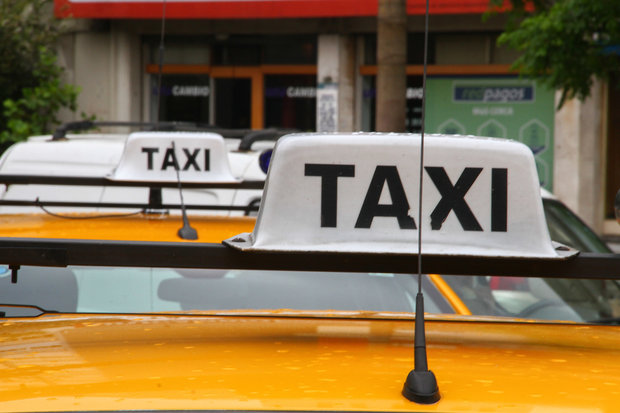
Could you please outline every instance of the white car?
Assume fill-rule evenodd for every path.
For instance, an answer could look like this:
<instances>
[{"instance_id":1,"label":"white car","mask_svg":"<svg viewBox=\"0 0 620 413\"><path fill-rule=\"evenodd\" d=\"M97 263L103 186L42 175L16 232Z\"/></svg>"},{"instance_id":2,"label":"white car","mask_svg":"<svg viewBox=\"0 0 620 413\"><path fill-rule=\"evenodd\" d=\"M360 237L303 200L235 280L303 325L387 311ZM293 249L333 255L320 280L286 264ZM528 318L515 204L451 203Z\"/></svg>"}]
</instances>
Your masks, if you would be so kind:
<instances>
[{"instance_id":1,"label":"white car","mask_svg":"<svg viewBox=\"0 0 620 413\"><path fill-rule=\"evenodd\" d=\"M220 206L234 206L247 209L239 211L216 210L217 213L234 214L247 213L257 208L273 141L258 142L252 146L252 140L226 138L214 132L135 132L124 134L109 134L95 133L66 135L59 139L51 136L34 136L7 149L0 159L0 172L4 185L0 194L3 201L27 200L52 205L62 202L74 204L58 207L61 211L76 207L78 202L84 203L81 210L102 208L94 204L145 203L154 196L152 189L162 188L159 202L163 204L180 204L179 184L183 189L182 194L186 205L210 206L209 214ZM18 209L6 205L1 208L2 213L25 212L22 204ZM255 182L245 190L243 182ZM201 210L191 210L197 214Z\"/></svg>"}]
</instances>

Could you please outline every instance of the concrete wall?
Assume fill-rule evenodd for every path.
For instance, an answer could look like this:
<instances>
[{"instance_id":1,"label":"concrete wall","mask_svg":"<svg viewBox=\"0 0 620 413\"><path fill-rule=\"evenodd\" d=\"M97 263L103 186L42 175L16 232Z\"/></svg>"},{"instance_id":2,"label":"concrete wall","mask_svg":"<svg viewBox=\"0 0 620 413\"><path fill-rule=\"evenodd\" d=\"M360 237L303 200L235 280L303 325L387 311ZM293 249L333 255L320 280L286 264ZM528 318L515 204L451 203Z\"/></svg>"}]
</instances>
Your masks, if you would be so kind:
<instances>
[{"instance_id":1,"label":"concrete wall","mask_svg":"<svg viewBox=\"0 0 620 413\"><path fill-rule=\"evenodd\" d=\"M340 91L339 102L339 117L338 130L342 132L351 132L355 130L356 120L356 84L357 80L356 37L352 35L343 35L339 37L339 45L340 51L339 60L339 87Z\"/></svg>"},{"instance_id":2,"label":"concrete wall","mask_svg":"<svg viewBox=\"0 0 620 413\"><path fill-rule=\"evenodd\" d=\"M595 82L593 86L591 96L583 102L575 99L566 102L560 110L556 112L554 140L555 144L554 177L554 193L600 234L602 232L604 215L604 152L604 122L605 104L603 83ZM556 92L556 106L559 101L560 92Z\"/></svg>"},{"instance_id":3,"label":"concrete wall","mask_svg":"<svg viewBox=\"0 0 620 413\"><path fill-rule=\"evenodd\" d=\"M111 99L109 111L111 115L111 119L127 121L136 121L140 120L141 112L141 91L142 61L140 57L141 46L139 37L125 31L121 31L113 28L111 35L110 50L111 92Z\"/></svg>"},{"instance_id":4,"label":"concrete wall","mask_svg":"<svg viewBox=\"0 0 620 413\"><path fill-rule=\"evenodd\" d=\"M111 88L110 55L111 39L109 33L77 33L75 37L76 58L74 63L75 71L75 83L82 89L78 101L79 110L89 115L94 114L99 119L112 120L111 108L112 92Z\"/></svg>"},{"instance_id":5,"label":"concrete wall","mask_svg":"<svg viewBox=\"0 0 620 413\"><path fill-rule=\"evenodd\" d=\"M88 30L77 27L63 38L59 44L60 63L65 67L65 80L79 87L81 91L77 100L78 108L76 113L65 111L60 114L62 121L81 120L81 113L90 116L94 115L97 120L106 121L120 120L125 121L139 121L141 116L141 80L142 72L140 39L129 32L109 27L105 30Z\"/></svg>"},{"instance_id":6,"label":"concrete wall","mask_svg":"<svg viewBox=\"0 0 620 413\"><path fill-rule=\"evenodd\" d=\"M356 73L357 65L356 52L357 48L354 35L340 35L330 34L318 36L317 88L317 131L324 132L349 132L355 130L355 109Z\"/></svg>"}]
</instances>

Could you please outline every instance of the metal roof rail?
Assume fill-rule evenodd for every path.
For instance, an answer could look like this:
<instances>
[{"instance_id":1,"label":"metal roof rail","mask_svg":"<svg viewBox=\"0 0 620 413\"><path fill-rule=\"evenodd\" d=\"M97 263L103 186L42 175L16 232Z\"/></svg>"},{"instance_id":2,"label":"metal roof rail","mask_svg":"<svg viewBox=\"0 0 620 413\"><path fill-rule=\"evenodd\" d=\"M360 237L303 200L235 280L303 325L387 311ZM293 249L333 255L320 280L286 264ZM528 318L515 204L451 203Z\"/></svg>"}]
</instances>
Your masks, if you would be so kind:
<instances>
[{"instance_id":1,"label":"metal roof rail","mask_svg":"<svg viewBox=\"0 0 620 413\"><path fill-rule=\"evenodd\" d=\"M272 128L262 129L224 128L214 125L191 122L143 122L121 121L101 121L84 120L65 123L58 127L52 134L52 141L64 140L69 132L85 131L105 127L122 127L137 128L148 131L177 131L210 132L219 134L226 138L237 139L241 139L238 151L250 151L254 142L261 141L276 140L286 134L300 132L298 129L286 129Z\"/></svg>"},{"instance_id":2,"label":"metal roof rail","mask_svg":"<svg viewBox=\"0 0 620 413\"><path fill-rule=\"evenodd\" d=\"M0 206L27 207L36 207L40 208L55 207L88 208L104 208L127 209L137 209L145 211L175 210L179 210L183 207L188 210L201 211L239 211L244 213L244 215L248 215L252 212L258 211L259 205L256 203L248 205L186 205L162 203L163 202L155 203L150 200L146 203L110 202L91 202L69 201L44 201L38 199L34 200L0 200Z\"/></svg>"},{"instance_id":3,"label":"metal roof rail","mask_svg":"<svg viewBox=\"0 0 620 413\"><path fill-rule=\"evenodd\" d=\"M317 252L310 253L299 251L267 252L244 252L221 244L199 243L45 239L0 237L0 262L9 265L65 266L70 265L84 265L142 267L243 269L315 271L412 273L417 264L418 254L408 254ZM581 253L564 260L532 258L428 255L423 254L422 272L452 275L486 275L557 278L606 279L620 279L620 254Z\"/></svg>"},{"instance_id":4,"label":"metal roof rail","mask_svg":"<svg viewBox=\"0 0 620 413\"><path fill-rule=\"evenodd\" d=\"M56 129L52 136L52 141L61 140L66 138L66 133L74 131L82 131L94 129L102 127L128 127L139 128L154 131L167 131L188 130L197 131L195 130L215 131L217 127L210 125L205 125L189 122L142 122L120 121L98 121L85 120L81 121L70 122L63 124Z\"/></svg>"},{"instance_id":5,"label":"metal roof rail","mask_svg":"<svg viewBox=\"0 0 620 413\"><path fill-rule=\"evenodd\" d=\"M270 128L266 129L258 130L253 130L244 135L242 138L237 151L246 152L251 150L253 143L260 141L276 141L281 137L287 134L301 132L296 129L287 129Z\"/></svg>"},{"instance_id":6,"label":"metal roof rail","mask_svg":"<svg viewBox=\"0 0 620 413\"><path fill-rule=\"evenodd\" d=\"M0 174L0 184L18 184L27 185L31 184L48 185L106 186L125 187L145 187L168 188L176 188L178 183L171 181L148 181L114 180L107 177L67 176L33 175L27 174ZM183 186L187 188L231 189L263 189L264 185L264 181L260 180L247 180L238 182L184 182Z\"/></svg>"}]
</instances>

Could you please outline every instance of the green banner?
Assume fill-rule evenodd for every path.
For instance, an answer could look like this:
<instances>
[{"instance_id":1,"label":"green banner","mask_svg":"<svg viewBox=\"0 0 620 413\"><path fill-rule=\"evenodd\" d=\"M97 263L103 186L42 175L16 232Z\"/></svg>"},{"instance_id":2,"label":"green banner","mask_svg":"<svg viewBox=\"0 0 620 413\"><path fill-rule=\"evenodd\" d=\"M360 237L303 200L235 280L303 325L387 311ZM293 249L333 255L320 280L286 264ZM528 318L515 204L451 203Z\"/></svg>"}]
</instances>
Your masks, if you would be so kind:
<instances>
[{"instance_id":1,"label":"green banner","mask_svg":"<svg viewBox=\"0 0 620 413\"><path fill-rule=\"evenodd\" d=\"M495 77L491 78L469 77L437 77L427 79L425 131L431 133L471 135L506 138L517 140L529 146L535 155L541 185L547 189L552 191L553 160L554 92L530 80L525 80L514 77Z\"/></svg>"}]
</instances>

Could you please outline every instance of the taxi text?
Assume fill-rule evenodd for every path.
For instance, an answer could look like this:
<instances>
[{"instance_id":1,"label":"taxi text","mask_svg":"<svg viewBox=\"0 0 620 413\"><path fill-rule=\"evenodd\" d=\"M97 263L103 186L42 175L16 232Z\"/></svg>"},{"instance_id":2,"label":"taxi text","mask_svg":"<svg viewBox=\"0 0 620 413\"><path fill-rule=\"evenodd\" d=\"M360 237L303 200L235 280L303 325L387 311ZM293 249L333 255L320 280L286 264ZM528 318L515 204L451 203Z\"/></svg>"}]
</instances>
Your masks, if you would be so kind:
<instances>
[{"instance_id":1,"label":"taxi text","mask_svg":"<svg viewBox=\"0 0 620 413\"><path fill-rule=\"evenodd\" d=\"M396 219L400 229L417 229L415 221L410 214L410 205L397 167L393 165L376 165L355 224L355 228L370 228L375 217L392 217ZM453 211L464 231L484 231L465 199L466 194L483 171L483 167L465 167L454 185L443 166L425 166L424 169L442 198L434 207L430 215L432 230L440 230L449 213ZM337 227L338 187L339 178L355 178L355 164L324 164L306 163L304 173L308 177L320 177L321 185L321 227ZM488 168L491 174L490 209L491 232L507 232L507 168ZM386 184L390 195L391 204L380 203L381 194Z\"/></svg>"}]
</instances>

